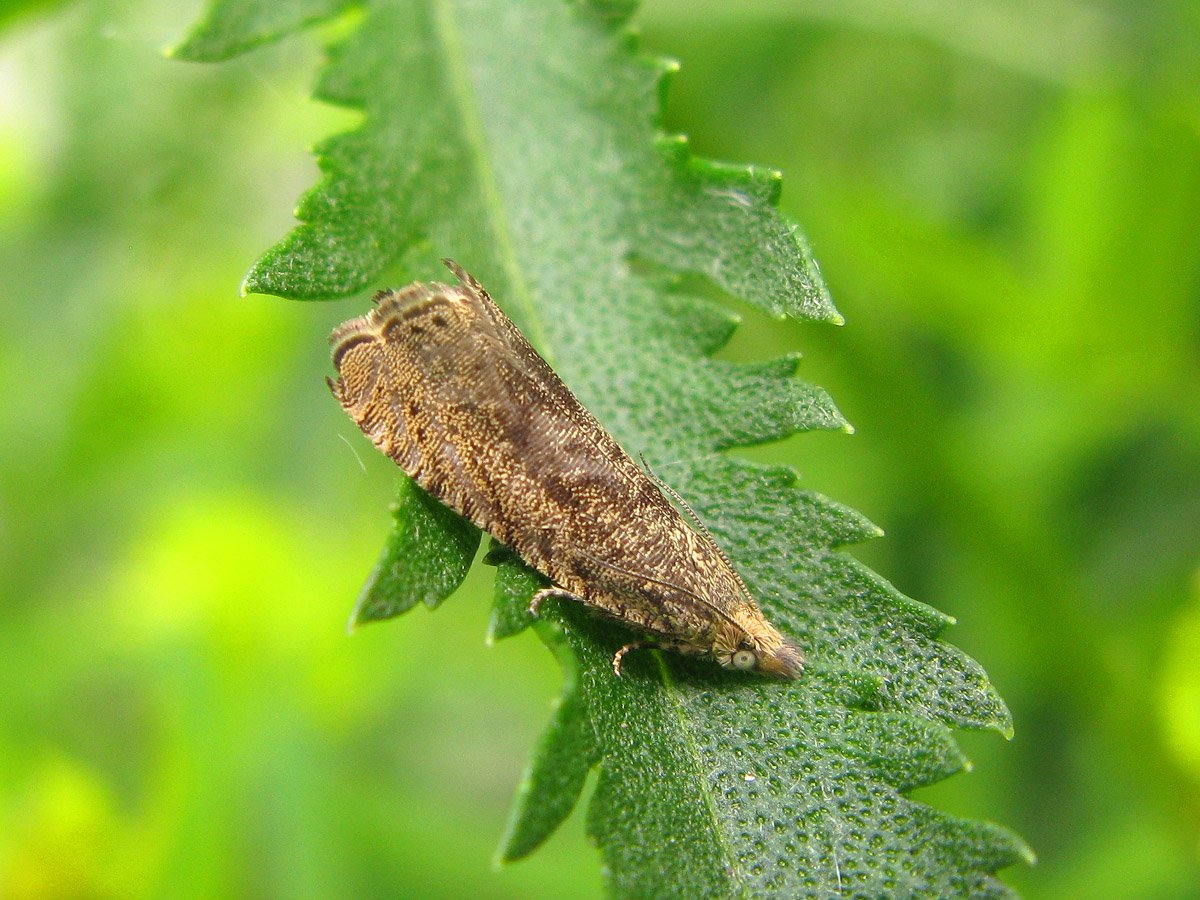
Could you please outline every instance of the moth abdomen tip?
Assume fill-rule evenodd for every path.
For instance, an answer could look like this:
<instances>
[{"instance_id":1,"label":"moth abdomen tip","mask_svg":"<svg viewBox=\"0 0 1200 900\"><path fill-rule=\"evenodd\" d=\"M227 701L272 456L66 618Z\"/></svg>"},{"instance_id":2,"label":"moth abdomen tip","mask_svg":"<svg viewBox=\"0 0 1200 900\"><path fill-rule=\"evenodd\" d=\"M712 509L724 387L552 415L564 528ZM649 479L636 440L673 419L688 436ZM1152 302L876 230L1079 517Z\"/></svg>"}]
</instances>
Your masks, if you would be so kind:
<instances>
[{"instance_id":1,"label":"moth abdomen tip","mask_svg":"<svg viewBox=\"0 0 1200 900\"><path fill-rule=\"evenodd\" d=\"M784 680L793 680L799 677L803 671L805 662L803 654L799 649L790 639L784 638L783 642L775 650L760 661L760 668L767 674Z\"/></svg>"}]
</instances>

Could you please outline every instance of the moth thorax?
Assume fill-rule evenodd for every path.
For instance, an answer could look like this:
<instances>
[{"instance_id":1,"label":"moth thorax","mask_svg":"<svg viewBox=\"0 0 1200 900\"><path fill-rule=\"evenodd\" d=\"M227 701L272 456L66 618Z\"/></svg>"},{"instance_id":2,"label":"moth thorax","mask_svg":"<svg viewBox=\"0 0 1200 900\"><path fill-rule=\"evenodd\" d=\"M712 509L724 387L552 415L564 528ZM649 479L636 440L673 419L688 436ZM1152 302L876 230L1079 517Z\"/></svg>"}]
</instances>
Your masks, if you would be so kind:
<instances>
[{"instance_id":1,"label":"moth thorax","mask_svg":"<svg viewBox=\"0 0 1200 900\"><path fill-rule=\"evenodd\" d=\"M475 316L474 310L467 304L449 295L440 293L424 298L386 316L382 330L384 340L410 340L421 343L438 343L455 339L470 328Z\"/></svg>"}]
</instances>

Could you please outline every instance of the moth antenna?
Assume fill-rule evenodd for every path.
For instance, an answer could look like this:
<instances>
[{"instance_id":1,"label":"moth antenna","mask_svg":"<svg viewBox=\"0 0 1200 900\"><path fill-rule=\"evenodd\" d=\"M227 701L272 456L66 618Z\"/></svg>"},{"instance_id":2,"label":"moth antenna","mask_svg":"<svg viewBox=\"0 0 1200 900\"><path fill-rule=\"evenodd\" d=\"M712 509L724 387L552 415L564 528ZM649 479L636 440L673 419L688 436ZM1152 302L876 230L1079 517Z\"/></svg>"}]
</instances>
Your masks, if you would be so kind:
<instances>
[{"instance_id":1,"label":"moth antenna","mask_svg":"<svg viewBox=\"0 0 1200 900\"><path fill-rule=\"evenodd\" d=\"M707 538L722 560L733 573L736 580L744 595L753 605L757 606L742 578L730 560L691 506L674 488L659 477L650 466L643 453L638 454L647 473L654 482L683 508L700 533Z\"/></svg>"},{"instance_id":2,"label":"moth antenna","mask_svg":"<svg viewBox=\"0 0 1200 900\"><path fill-rule=\"evenodd\" d=\"M663 580L619 566L596 557L584 550L578 549L578 553L596 564L631 577L675 590L688 596L701 605L706 607L728 622L736 627L741 627L733 618L717 606L690 590L673 582Z\"/></svg>"},{"instance_id":3,"label":"moth antenna","mask_svg":"<svg viewBox=\"0 0 1200 900\"><path fill-rule=\"evenodd\" d=\"M374 294L371 302L376 305L380 304L384 298L393 293L393 291L389 289L381 289Z\"/></svg>"},{"instance_id":4,"label":"moth antenna","mask_svg":"<svg viewBox=\"0 0 1200 900\"><path fill-rule=\"evenodd\" d=\"M668 494L683 508L702 535L712 541L712 535L690 505L674 488L659 477L650 466L644 454L639 452L639 457L648 475L662 490ZM725 558L726 563L730 562Z\"/></svg>"}]
</instances>

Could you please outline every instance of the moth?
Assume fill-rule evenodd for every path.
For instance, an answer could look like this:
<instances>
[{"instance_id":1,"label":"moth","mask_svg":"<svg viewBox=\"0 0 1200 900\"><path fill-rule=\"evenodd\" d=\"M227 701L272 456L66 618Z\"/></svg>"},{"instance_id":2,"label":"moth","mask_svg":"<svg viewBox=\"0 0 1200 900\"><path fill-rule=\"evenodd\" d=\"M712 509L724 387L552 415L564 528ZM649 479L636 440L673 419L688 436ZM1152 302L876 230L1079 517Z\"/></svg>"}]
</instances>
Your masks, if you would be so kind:
<instances>
[{"instance_id":1,"label":"moth","mask_svg":"<svg viewBox=\"0 0 1200 900\"><path fill-rule=\"evenodd\" d=\"M612 665L619 676L623 656L641 646L712 657L723 666L791 680L800 674L804 660L796 645L768 622L737 572L697 518L693 528L663 491L581 404L472 276L451 260L443 260L460 284L414 283L398 291L381 291L374 297L375 309L336 328L329 337L337 380L327 379L332 394L369 439L427 492L505 544L553 583L531 599L532 615L546 597L567 597L631 627L646 638L619 648Z\"/></svg>"}]
</instances>

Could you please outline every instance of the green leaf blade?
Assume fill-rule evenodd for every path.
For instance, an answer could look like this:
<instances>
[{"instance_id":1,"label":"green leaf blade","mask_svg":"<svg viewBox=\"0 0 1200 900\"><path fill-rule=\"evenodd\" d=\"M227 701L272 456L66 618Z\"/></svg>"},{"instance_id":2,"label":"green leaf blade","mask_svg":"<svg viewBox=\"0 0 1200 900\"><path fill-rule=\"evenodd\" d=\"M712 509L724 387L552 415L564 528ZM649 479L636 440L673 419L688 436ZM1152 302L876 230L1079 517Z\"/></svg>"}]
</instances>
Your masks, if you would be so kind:
<instances>
[{"instance_id":1,"label":"green leaf blade","mask_svg":"<svg viewBox=\"0 0 1200 900\"><path fill-rule=\"evenodd\" d=\"M548 621L537 624L548 646L555 651L563 667L565 678L563 695L518 787L508 825L497 855L501 862L515 861L536 850L572 812L582 791L589 772L600 760L600 749L596 740L595 727L583 705L584 697L576 688L577 668L575 658L567 647L557 626ZM538 577L523 566L510 564L502 567L498 577L533 578Z\"/></svg>"},{"instance_id":2,"label":"green leaf blade","mask_svg":"<svg viewBox=\"0 0 1200 900\"><path fill-rule=\"evenodd\" d=\"M479 529L433 499L408 478L401 478L393 512L393 524L381 556L363 587L350 619L351 627L400 615L420 602L434 609L462 584L482 537Z\"/></svg>"},{"instance_id":3,"label":"green leaf blade","mask_svg":"<svg viewBox=\"0 0 1200 900\"><path fill-rule=\"evenodd\" d=\"M776 211L782 178L777 172L750 167L736 167L690 157L685 139L677 138L659 144L673 162L670 179L661 186L657 202L659 209L639 219L639 252L668 268L705 274L730 293L755 303L774 315L842 323L806 242Z\"/></svg>"}]
</instances>

